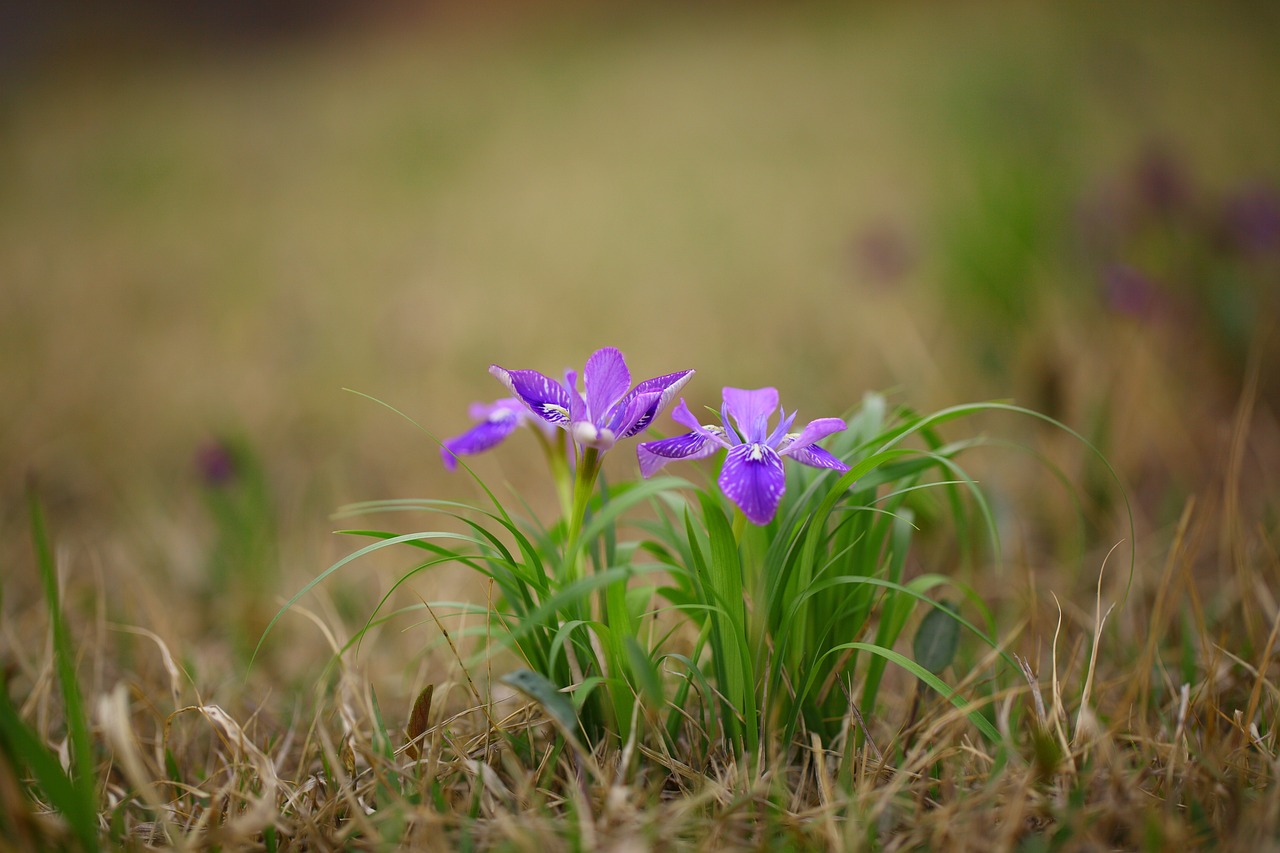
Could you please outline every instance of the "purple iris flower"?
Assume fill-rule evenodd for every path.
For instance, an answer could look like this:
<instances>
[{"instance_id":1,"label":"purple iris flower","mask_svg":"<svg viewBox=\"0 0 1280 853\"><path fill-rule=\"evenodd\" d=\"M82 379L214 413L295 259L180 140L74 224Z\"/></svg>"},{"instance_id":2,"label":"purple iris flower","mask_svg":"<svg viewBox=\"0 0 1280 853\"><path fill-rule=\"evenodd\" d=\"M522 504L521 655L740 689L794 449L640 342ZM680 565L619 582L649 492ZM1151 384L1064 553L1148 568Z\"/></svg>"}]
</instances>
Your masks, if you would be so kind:
<instances>
[{"instance_id":1,"label":"purple iris flower","mask_svg":"<svg viewBox=\"0 0 1280 853\"><path fill-rule=\"evenodd\" d=\"M768 524L775 515L786 487L782 458L789 457L805 465L844 472L849 470L847 465L814 443L829 435L847 429L846 421L838 418L823 418L811 421L800 433L787 433L797 414L783 411L776 427L770 432L768 421L780 406L776 388L749 390L725 387L723 391L722 424L702 425L691 413L682 399L672 413L673 419L691 428L692 432L672 438L642 443L636 448L642 475L648 478L671 460L704 458L723 448L729 450L718 481L723 492L754 524Z\"/></svg>"},{"instance_id":2,"label":"purple iris flower","mask_svg":"<svg viewBox=\"0 0 1280 853\"><path fill-rule=\"evenodd\" d=\"M469 414L478 423L466 432L442 442L441 455L445 467L451 471L456 468L458 456L476 454L490 449L502 442L519 426L535 420L519 399L506 398L487 404L476 403L470 407ZM542 421L535 422L542 427Z\"/></svg>"},{"instance_id":3,"label":"purple iris flower","mask_svg":"<svg viewBox=\"0 0 1280 853\"><path fill-rule=\"evenodd\" d=\"M633 436L643 431L665 408L695 371L687 370L646 380L630 388L631 376L622 353L613 347L599 349L589 357L582 373L586 396L577 389L577 372L568 371L563 384L535 370L507 370L494 364L489 369L531 413L546 423L567 430L578 446L604 452L611 448L617 440Z\"/></svg>"}]
</instances>

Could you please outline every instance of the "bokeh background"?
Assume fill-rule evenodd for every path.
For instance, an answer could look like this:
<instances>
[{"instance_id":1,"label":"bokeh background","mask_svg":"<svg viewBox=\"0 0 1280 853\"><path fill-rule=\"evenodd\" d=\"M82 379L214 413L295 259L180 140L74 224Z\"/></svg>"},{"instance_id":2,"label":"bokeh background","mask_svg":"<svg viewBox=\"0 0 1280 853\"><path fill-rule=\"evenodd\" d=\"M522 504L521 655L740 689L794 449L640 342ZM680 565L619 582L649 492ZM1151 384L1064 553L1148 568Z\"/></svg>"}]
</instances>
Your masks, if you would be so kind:
<instances>
[{"instance_id":1,"label":"bokeh background","mask_svg":"<svg viewBox=\"0 0 1280 853\"><path fill-rule=\"evenodd\" d=\"M1242 441L1242 523L1274 532L1279 458L1275 321L1280 284L1280 6L1267 2L646 4L138 3L5 6L0 25L0 546L16 574L3 603L11 624L39 602L27 550L24 481L35 475L72 574L86 577L110 614L176 638L199 636L172 603L248 581L219 562L258 565L265 609L355 545L331 534L335 508L365 498L474 496L466 478L444 472L431 439L394 413L344 388L385 400L441 438L466 428L466 404L501 396L488 364L561 372L604 344L622 348L637 379L694 366L689 405L717 404L721 385L776 385L802 419L845 412L872 389L920 410L980 399L1010 399L1063 420L1111 458L1130 493L1142 537L1166 533L1191 495L1220 496L1233 435ZM1042 539L1079 509L1027 454L1014 453L988 474L997 502L1043 522ZM1078 442L1009 418L988 428L1050 457L1086 497L1085 514L1118 504ZM476 467L541 506L552 501L531 437L520 436Z\"/></svg>"}]
</instances>

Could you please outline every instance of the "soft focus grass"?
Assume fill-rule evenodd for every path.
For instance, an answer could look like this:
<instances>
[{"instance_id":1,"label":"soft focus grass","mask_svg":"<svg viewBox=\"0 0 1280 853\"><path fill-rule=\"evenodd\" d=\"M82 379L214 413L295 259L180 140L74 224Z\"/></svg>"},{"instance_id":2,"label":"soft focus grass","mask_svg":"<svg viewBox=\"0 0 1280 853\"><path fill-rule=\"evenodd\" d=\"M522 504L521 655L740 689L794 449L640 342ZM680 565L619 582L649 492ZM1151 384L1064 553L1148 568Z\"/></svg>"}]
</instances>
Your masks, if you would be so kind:
<instances>
[{"instance_id":1,"label":"soft focus grass","mask_svg":"<svg viewBox=\"0 0 1280 853\"><path fill-rule=\"evenodd\" d=\"M1276 81L1264 11L1111 12L1099 18L998 6L970 11L806 10L633 19L618 10L586 22L375 37L245 56L203 56L121 69L54 72L10 94L3 140L4 391L23 411L5 422L3 471L54 470L71 480L138 480L140 469L177 471L200 434L229 422L267 440L272 457L297 446L290 468L329 464L335 439L362 452L378 436L410 455L417 440L335 391L343 385L445 414L486 391L480 371L490 362L569 363L583 347L612 342L644 364L670 355L698 365L711 383L799 385L801 408L845 406L850 388L906 386L923 405L964 398L940 347L947 327L931 288L942 260L940 216L972 226L985 212L968 194L992 160L1080 190L1125 168L1153 135L1171 141L1209 183L1274 173L1278 123L1250 99ZM854 237L868 224L900 225L922 259L894 294L875 292L850 258ZM406 467L361 455L356 466L399 478ZM414 470L413 486L438 472Z\"/></svg>"},{"instance_id":2,"label":"soft focus grass","mask_svg":"<svg viewBox=\"0 0 1280 853\"><path fill-rule=\"evenodd\" d=\"M1274 835L1276 488L1280 443L1268 360L1251 397L1243 368L1179 325L1108 315L1095 297L1097 271L1072 251L1075 218L1085 200L1124 182L1153 143L1173 152L1198 196L1216 196L1245 180L1280 181L1280 117L1264 105L1280 85L1276 12L1266 4L1025 8L1014 3L908 8L870 6L592 12L332 37L231 54L208 50L149 61L75 61L8 82L0 121L0 573L0 665L16 708L39 740L56 748L66 736L22 484L37 474L97 754L98 796L109 837L142 839L165 802L194 841L271 846L273 813L294 844L344 833L353 846L392 836L410 820L421 835L464 827L481 843L552 847L584 843L927 846L1168 847ZM1099 641L1093 586L1121 525L1100 491L1081 510L1035 459L991 453L977 474L991 492L1008 549L1004 570L963 571L998 614L1011 647L1032 660L1047 707L1042 730L1005 764L938 706L903 733L914 685L892 679L881 689L892 705L875 721L858 769L830 788L835 758L816 751L774 776L724 762L693 770L676 755L631 755L639 771L587 778L538 723L537 708L506 699L481 712L434 625L371 631L335 670L325 668L404 566L372 562L301 603L248 672L244 654L283 595L345 552L326 515L342 503L378 498L469 495L419 432L341 387L387 399L443 435L462 429L465 403L498 395L487 364L567 366L600 344L621 346L640 373L696 366L705 404L721 385L776 385L801 412L837 411L873 387L921 409L1004 395L1057 416L1099 443L1131 486L1142 536L1133 584L1113 558L1101 583L1103 604L1118 602ZM222 435L249 454L263 489L208 501L193 458ZM434 764L405 771L399 731L423 686L435 685L436 722ZM516 442L477 467L546 507L555 495ZM1080 446L1032 432L1017 437L1091 488ZM4 829L28 840L51 831L3 776ZM944 533L919 553L913 571L958 572ZM866 236L880 233L905 253L900 273L868 256ZM456 577L396 602L488 594ZM278 542L237 549L233 530L251 540L257 506ZM525 743L526 753L494 750L490 718ZM401 804L370 818L357 797Z\"/></svg>"}]
</instances>

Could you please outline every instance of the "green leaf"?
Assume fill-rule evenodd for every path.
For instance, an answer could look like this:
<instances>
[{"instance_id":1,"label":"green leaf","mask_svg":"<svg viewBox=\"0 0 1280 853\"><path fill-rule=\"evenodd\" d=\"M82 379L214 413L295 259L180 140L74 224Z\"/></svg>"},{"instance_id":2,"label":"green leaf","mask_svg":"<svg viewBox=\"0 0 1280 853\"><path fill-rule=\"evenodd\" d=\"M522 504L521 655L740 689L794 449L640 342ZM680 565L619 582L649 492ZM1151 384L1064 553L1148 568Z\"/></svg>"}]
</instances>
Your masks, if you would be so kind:
<instances>
[{"instance_id":1,"label":"green leaf","mask_svg":"<svg viewBox=\"0 0 1280 853\"><path fill-rule=\"evenodd\" d=\"M833 647L827 654L834 654L846 649L851 649L865 651L885 658L918 678L949 701L957 708L965 712L968 719L986 737L993 743L1000 743L1001 739L999 733L989 721L975 710L966 710L970 704L964 697L951 689L946 683L914 661L895 651L874 645L870 643L854 642Z\"/></svg>"},{"instance_id":2,"label":"green leaf","mask_svg":"<svg viewBox=\"0 0 1280 853\"><path fill-rule=\"evenodd\" d=\"M34 482L28 482L27 493L31 532L38 568L43 582L53 637L53 648L58 679L62 694L71 753L70 781L75 791L75 799L64 804L82 818L85 811L91 816L95 813L96 791L88 720L77 678L75 657L61 604L55 561L44 523L43 513ZM97 849L96 818L87 825L75 825L75 831L91 840L85 841L87 849Z\"/></svg>"},{"instance_id":3,"label":"green leaf","mask_svg":"<svg viewBox=\"0 0 1280 853\"><path fill-rule=\"evenodd\" d=\"M634 636L627 635L622 638L629 668L633 676L642 698L649 707L655 709L662 707L664 699L660 674L655 664Z\"/></svg>"},{"instance_id":4,"label":"green leaf","mask_svg":"<svg viewBox=\"0 0 1280 853\"><path fill-rule=\"evenodd\" d=\"M958 645L959 623L955 617L957 610L956 605L943 600L940 607L929 611L925 616L916 632L913 643L913 651L916 662L934 674L940 674L952 662Z\"/></svg>"},{"instance_id":5,"label":"green leaf","mask_svg":"<svg viewBox=\"0 0 1280 853\"><path fill-rule=\"evenodd\" d=\"M83 848L89 851L98 850L97 816L93 798L85 796L83 788L64 771L58 759L33 730L23 722L9 697L6 683L0 674L0 750L16 768L24 768L29 771L51 805L63 815Z\"/></svg>"},{"instance_id":6,"label":"green leaf","mask_svg":"<svg viewBox=\"0 0 1280 853\"><path fill-rule=\"evenodd\" d=\"M716 501L700 494L704 521L708 530L710 553L706 566L708 583L713 598L707 603L718 605L720 609L712 619L720 636L719 651L724 657L724 682L720 685L743 718L743 733L746 751L755 754L759 738L755 685L755 668L752 664L747 636L746 611L743 596L745 581L737 544L732 529Z\"/></svg>"},{"instance_id":7,"label":"green leaf","mask_svg":"<svg viewBox=\"0 0 1280 853\"><path fill-rule=\"evenodd\" d=\"M558 690L555 685L542 675L527 669L520 669L501 677L500 681L515 689L543 707L553 721L570 740L577 742L578 720L571 700Z\"/></svg>"}]
</instances>

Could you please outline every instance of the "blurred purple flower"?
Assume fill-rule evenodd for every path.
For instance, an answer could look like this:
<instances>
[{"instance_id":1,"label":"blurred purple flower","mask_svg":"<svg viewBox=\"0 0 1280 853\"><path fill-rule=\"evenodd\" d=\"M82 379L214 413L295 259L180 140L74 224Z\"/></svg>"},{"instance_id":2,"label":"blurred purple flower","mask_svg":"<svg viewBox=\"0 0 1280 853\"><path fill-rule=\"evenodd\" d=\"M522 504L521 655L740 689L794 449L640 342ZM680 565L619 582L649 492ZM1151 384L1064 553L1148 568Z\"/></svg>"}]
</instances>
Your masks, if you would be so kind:
<instances>
[{"instance_id":1,"label":"blurred purple flower","mask_svg":"<svg viewBox=\"0 0 1280 853\"><path fill-rule=\"evenodd\" d=\"M1272 186L1256 185L1241 190L1229 198L1224 205L1223 217L1226 235L1240 250L1253 254L1262 254L1280 249L1280 193Z\"/></svg>"},{"instance_id":2,"label":"blurred purple flower","mask_svg":"<svg viewBox=\"0 0 1280 853\"><path fill-rule=\"evenodd\" d=\"M1168 147L1159 143L1150 143L1135 159L1121 178L1109 180L1096 187L1079 201L1075 216L1077 230L1083 241L1083 249L1096 257L1113 255L1154 221L1174 219L1191 207L1194 194L1190 177L1184 165L1170 151Z\"/></svg>"},{"instance_id":3,"label":"blurred purple flower","mask_svg":"<svg viewBox=\"0 0 1280 853\"><path fill-rule=\"evenodd\" d=\"M849 467L815 442L847 428L846 422L838 417L813 420L799 433L787 433L797 414L783 411L775 428L771 432L767 423L780 404L776 388L749 390L725 387L722 393L721 424L702 425L691 413L682 399L673 411L672 418L693 430L681 436L639 444L637 450L642 475L649 478L671 460L704 458L723 448L728 451L718 482L725 495L756 525L768 524L774 517L786 487L782 458L789 457L805 465L845 472Z\"/></svg>"},{"instance_id":4,"label":"blurred purple flower","mask_svg":"<svg viewBox=\"0 0 1280 853\"><path fill-rule=\"evenodd\" d=\"M532 422L543 428L545 424L532 416L519 399L505 398L488 404L478 403L472 405L469 410L470 417L478 422L464 433L442 441L441 456L445 467L451 471L457 468L457 456L475 454L491 449L503 441L520 425Z\"/></svg>"},{"instance_id":5,"label":"blurred purple flower","mask_svg":"<svg viewBox=\"0 0 1280 853\"><path fill-rule=\"evenodd\" d=\"M211 440L199 447L195 455L195 465L205 486L216 487L226 485L235 477L237 470L234 454L225 442L218 440Z\"/></svg>"},{"instance_id":6,"label":"blurred purple flower","mask_svg":"<svg viewBox=\"0 0 1280 853\"><path fill-rule=\"evenodd\" d=\"M886 222L869 225L856 235L851 246L852 259L859 274L878 285L887 287L898 283L911 272L917 261L916 252L906 234L899 228Z\"/></svg>"},{"instance_id":7,"label":"blurred purple flower","mask_svg":"<svg viewBox=\"0 0 1280 853\"><path fill-rule=\"evenodd\" d=\"M535 370L508 370L494 364L489 369L532 414L546 423L567 430L577 446L605 452L618 440L633 436L643 431L665 408L695 371L687 370L645 380L629 390L631 376L622 353L615 348L609 347L595 351L587 361L583 371L585 397L577 388L577 372L568 371L563 384Z\"/></svg>"},{"instance_id":8,"label":"blurred purple flower","mask_svg":"<svg viewBox=\"0 0 1280 853\"><path fill-rule=\"evenodd\" d=\"M1152 279L1134 267L1123 264L1115 264L1108 267L1103 271L1102 282L1103 295L1107 305L1114 312L1141 319L1152 319L1160 305L1161 299L1158 287Z\"/></svg>"},{"instance_id":9,"label":"blurred purple flower","mask_svg":"<svg viewBox=\"0 0 1280 853\"><path fill-rule=\"evenodd\" d=\"M1080 240L1080 247L1089 257L1096 258L1114 255L1135 230L1135 214L1123 191L1114 184L1107 184L1080 198L1074 213L1075 228Z\"/></svg>"},{"instance_id":10,"label":"blurred purple flower","mask_svg":"<svg viewBox=\"0 0 1280 853\"><path fill-rule=\"evenodd\" d=\"M1135 196L1140 205L1153 212L1166 215L1176 212L1186 207L1192 199L1193 193L1190 178L1183 164L1163 145L1151 144L1143 153L1137 163L1132 177Z\"/></svg>"}]
</instances>

